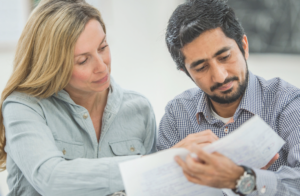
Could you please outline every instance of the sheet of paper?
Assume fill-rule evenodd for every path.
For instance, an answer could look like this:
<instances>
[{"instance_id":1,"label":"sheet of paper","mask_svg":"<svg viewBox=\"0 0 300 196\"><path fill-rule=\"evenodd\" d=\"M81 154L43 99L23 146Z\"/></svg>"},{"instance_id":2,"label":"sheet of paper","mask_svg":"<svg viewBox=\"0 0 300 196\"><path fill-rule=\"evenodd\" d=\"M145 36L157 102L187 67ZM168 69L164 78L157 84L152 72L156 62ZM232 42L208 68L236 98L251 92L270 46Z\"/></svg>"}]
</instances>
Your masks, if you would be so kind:
<instances>
[{"instance_id":1,"label":"sheet of paper","mask_svg":"<svg viewBox=\"0 0 300 196\"><path fill-rule=\"evenodd\" d=\"M222 190L194 184L189 182L183 174L182 170L174 160L175 155L179 155L184 159L190 153L188 150L179 148L180 149L171 149L159 152L142 158L121 163L119 165L126 191L129 196L164 196L168 195L173 196L192 196L196 195L207 196L222 196ZM235 163L245 165L256 168L260 168L266 165L271 159L280 149L283 146L284 142L260 117L254 116L239 128L227 136L204 148L207 152L211 153L216 151L232 159ZM223 189L228 193L232 191Z\"/></svg>"},{"instance_id":2,"label":"sheet of paper","mask_svg":"<svg viewBox=\"0 0 300 196\"><path fill-rule=\"evenodd\" d=\"M256 168L261 168L267 165L268 162L272 159L285 143L283 139L276 134L269 125L258 116L256 115L246 122L240 127L236 130L225 137L205 147L204 146L204 150L211 153L216 151L224 155L232 160L239 165L244 165Z\"/></svg>"},{"instance_id":3,"label":"sheet of paper","mask_svg":"<svg viewBox=\"0 0 300 196\"><path fill-rule=\"evenodd\" d=\"M188 150L180 148L176 149L171 149L159 152L152 155L148 156L138 159L125 162L119 164L126 192L130 196L192 196L196 195L211 196L222 196L223 194L220 190L198 185L192 183L188 181L183 174L181 167L175 162L174 157L178 155L185 159L186 155L190 153Z\"/></svg>"}]
</instances>

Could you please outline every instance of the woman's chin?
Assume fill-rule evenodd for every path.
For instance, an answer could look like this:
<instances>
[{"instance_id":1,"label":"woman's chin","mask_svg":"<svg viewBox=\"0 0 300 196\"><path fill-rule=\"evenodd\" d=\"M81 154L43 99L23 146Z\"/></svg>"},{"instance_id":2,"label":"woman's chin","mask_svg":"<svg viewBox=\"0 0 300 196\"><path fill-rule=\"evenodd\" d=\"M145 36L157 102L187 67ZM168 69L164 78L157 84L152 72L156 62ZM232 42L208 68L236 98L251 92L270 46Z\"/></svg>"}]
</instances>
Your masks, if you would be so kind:
<instances>
[{"instance_id":1,"label":"woman's chin","mask_svg":"<svg viewBox=\"0 0 300 196\"><path fill-rule=\"evenodd\" d=\"M103 85L100 87L98 87L91 89L92 91L100 93L101 92L103 92L109 89L110 85L110 82L107 82L107 84Z\"/></svg>"}]
</instances>

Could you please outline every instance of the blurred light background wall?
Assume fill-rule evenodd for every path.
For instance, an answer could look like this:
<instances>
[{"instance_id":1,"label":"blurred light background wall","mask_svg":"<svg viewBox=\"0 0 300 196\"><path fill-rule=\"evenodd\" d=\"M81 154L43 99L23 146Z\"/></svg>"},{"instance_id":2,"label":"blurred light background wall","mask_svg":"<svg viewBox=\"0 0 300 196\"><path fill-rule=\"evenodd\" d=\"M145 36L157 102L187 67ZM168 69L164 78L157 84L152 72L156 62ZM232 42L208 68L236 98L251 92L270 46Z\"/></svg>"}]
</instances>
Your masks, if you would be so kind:
<instances>
[{"instance_id":1,"label":"blurred light background wall","mask_svg":"<svg viewBox=\"0 0 300 196\"><path fill-rule=\"evenodd\" d=\"M169 100L185 90L196 86L184 73L177 70L167 50L164 40L164 36L168 19L173 11L183 0L86 0L99 9L107 26L107 35L112 55L112 74L115 79L122 87L140 92L148 98L153 106L158 124L164 113L164 108ZM229 4L236 9L236 13L245 29L249 39L251 53L248 63L250 71L267 79L275 77L280 77L300 88L300 45L299 0L229 0ZM0 0L0 94L4 88L12 70L15 46L33 6L39 0ZM7 172L0 172L0 189L3 195L7 194L8 190L6 183Z\"/></svg>"}]
</instances>

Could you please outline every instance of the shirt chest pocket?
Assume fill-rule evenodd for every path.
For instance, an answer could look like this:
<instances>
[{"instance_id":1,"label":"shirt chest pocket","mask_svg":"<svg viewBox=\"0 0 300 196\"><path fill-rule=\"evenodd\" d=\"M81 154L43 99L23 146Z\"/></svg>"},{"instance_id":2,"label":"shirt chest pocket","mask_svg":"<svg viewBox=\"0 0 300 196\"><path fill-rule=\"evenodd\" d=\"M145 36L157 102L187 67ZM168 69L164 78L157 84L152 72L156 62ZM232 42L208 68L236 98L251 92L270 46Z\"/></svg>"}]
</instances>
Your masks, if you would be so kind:
<instances>
[{"instance_id":1,"label":"shirt chest pocket","mask_svg":"<svg viewBox=\"0 0 300 196\"><path fill-rule=\"evenodd\" d=\"M136 155L144 155L146 152L145 148L143 144L140 140L136 139L130 139L132 140L127 140L119 141L109 142L109 144L113 153L114 154L118 156Z\"/></svg>"},{"instance_id":2,"label":"shirt chest pocket","mask_svg":"<svg viewBox=\"0 0 300 196\"><path fill-rule=\"evenodd\" d=\"M66 160L70 160L78 158L82 158L84 155L84 147L82 143L70 143L62 141L56 141L56 145L59 150L63 153L64 157Z\"/></svg>"}]
</instances>

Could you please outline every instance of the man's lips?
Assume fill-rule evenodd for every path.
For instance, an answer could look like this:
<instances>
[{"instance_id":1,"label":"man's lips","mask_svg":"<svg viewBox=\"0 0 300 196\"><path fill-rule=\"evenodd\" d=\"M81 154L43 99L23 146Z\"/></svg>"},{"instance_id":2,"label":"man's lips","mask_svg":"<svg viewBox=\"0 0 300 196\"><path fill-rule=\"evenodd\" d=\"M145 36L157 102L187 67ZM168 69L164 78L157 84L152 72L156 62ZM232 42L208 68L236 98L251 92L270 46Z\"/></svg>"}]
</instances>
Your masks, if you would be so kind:
<instances>
[{"instance_id":1,"label":"man's lips","mask_svg":"<svg viewBox=\"0 0 300 196\"><path fill-rule=\"evenodd\" d=\"M105 83L108 79L108 73L106 76L99 80L93 82L93 83L102 84L100 83Z\"/></svg>"},{"instance_id":2,"label":"man's lips","mask_svg":"<svg viewBox=\"0 0 300 196\"><path fill-rule=\"evenodd\" d=\"M233 85L233 81L230 82L225 84L218 88L217 89L221 91L225 91L230 89L230 87L231 89Z\"/></svg>"}]
</instances>

